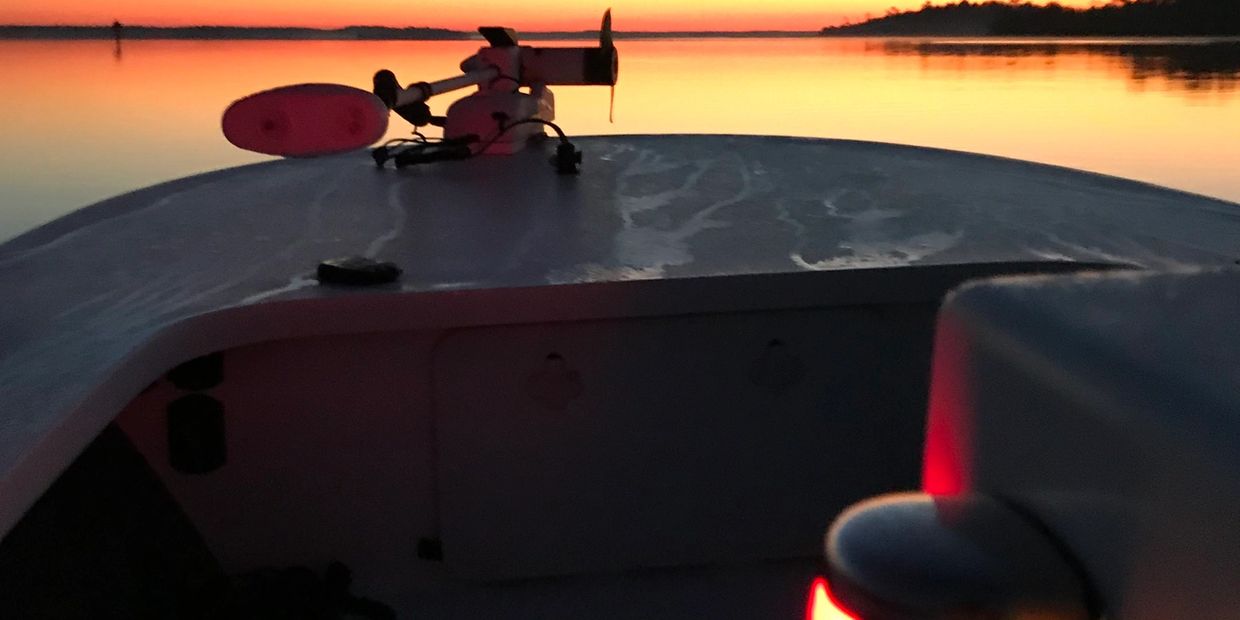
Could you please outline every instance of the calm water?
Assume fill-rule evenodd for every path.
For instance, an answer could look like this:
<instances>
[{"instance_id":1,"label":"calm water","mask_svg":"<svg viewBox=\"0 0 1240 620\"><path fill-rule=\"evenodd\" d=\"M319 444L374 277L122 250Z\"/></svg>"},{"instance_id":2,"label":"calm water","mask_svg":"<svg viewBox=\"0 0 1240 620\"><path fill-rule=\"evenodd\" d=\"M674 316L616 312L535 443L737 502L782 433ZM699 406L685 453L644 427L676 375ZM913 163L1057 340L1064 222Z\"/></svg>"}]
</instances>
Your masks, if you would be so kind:
<instances>
[{"instance_id":1,"label":"calm water","mask_svg":"<svg viewBox=\"0 0 1240 620\"><path fill-rule=\"evenodd\" d=\"M600 88L557 88L559 122L571 134L706 132L838 137L937 146L1051 163L1135 178L1240 202L1240 42L1003 41L834 39L621 41L622 67L614 124L608 124L608 91ZM219 114L235 98L272 86L309 81L339 82L367 88L376 68L391 68L406 81L447 77L479 44L468 42L127 42L120 51L109 41L40 42L0 41L0 119L0 241L88 203L165 179L264 159L232 148L219 134ZM441 113L451 99L442 99L431 107ZM407 131L393 122L393 136Z\"/></svg>"}]
</instances>

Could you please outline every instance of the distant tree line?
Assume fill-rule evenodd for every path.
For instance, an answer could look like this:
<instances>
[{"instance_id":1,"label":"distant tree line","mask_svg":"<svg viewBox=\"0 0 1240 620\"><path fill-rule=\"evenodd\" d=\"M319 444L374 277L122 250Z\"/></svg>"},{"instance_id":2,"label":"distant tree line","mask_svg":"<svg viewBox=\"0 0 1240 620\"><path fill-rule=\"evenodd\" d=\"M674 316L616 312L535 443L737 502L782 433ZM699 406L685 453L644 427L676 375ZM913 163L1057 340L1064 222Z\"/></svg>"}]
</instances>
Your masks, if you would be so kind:
<instances>
[{"instance_id":1,"label":"distant tree line","mask_svg":"<svg viewBox=\"0 0 1240 620\"><path fill-rule=\"evenodd\" d=\"M957 4L932 5L928 2L920 10L904 12L892 9L884 16L861 23L823 29L823 33L833 35L911 35L1084 36L1240 36L1240 0L1113 0L1110 4L1086 9L1069 8L1058 4L1036 5L1014 0L1006 2L973 2L963 0Z\"/></svg>"}]
</instances>

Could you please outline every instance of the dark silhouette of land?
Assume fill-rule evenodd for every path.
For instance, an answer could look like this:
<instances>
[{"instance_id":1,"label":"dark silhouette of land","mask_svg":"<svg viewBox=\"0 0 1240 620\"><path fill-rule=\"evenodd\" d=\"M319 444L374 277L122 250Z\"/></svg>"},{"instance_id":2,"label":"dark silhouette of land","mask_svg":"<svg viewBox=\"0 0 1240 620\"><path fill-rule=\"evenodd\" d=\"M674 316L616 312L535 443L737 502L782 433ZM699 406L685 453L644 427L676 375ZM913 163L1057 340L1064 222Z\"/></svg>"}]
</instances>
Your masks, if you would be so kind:
<instances>
[{"instance_id":1,"label":"dark silhouette of land","mask_svg":"<svg viewBox=\"0 0 1240 620\"><path fill-rule=\"evenodd\" d=\"M1012 2L972 2L964 0L955 4L937 5L926 4L921 10L902 12L893 9L884 16L861 23L825 28L821 33L831 36L1175 36L1240 36L1240 0L1115 0L1108 5L1078 10L1051 3L1044 6Z\"/></svg>"},{"instance_id":2,"label":"dark silhouette of land","mask_svg":"<svg viewBox=\"0 0 1240 620\"><path fill-rule=\"evenodd\" d=\"M158 39L209 40L473 40L482 38L475 32L423 27L350 26L338 29L324 29L289 27L243 27L221 26L160 27L123 25L124 40ZM117 23L111 26L71 26L65 25L37 26L0 25L0 39L112 39L118 37ZM614 37L619 39L712 38L759 38L814 37L820 33L813 31L796 32L782 31L747 31L741 32L681 31L677 32L615 32ZM598 40L598 30L564 32L519 32L522 40Z\"/></svg>"}]
</instances>

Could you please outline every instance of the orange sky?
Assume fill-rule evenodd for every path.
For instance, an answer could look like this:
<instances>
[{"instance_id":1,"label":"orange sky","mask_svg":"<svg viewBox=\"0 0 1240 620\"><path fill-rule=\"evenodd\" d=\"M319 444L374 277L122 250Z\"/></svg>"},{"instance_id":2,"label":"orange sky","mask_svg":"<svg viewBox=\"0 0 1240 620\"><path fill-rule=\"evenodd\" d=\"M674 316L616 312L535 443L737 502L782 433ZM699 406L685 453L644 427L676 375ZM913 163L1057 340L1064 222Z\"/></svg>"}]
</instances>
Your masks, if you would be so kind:
<instances>
[{"instance_id":1,"label":"orange sky","mask_svg":"<svg viewBox=\"0 0 1240 620\"><path fill-rule=\"evenodd\" d=\"M330 27L358 24L397 26L433 26L469 30L484 23L497 23L525 30L582 30L594 27L605 7L614 7L617 30L812 30L848 19L861 20L867 12L878 16L893 6L906 10L920 6L925 0L531 0L524 2L489 0L108 0L4 0L0 10L0 24L103 24L118 18L125 23L163 26L208 24L217 25L280 25ZM1103 0L1060 0L1061 5L1088 6Z\"/></svg>"}]
</instances>

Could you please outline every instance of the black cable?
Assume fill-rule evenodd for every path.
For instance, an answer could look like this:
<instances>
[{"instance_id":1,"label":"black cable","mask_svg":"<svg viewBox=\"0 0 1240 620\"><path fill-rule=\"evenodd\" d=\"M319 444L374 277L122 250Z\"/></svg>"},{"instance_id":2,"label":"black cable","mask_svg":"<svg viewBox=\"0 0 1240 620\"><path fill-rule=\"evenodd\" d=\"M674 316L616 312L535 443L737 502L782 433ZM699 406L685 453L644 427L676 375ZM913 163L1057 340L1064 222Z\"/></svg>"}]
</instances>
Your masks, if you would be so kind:
<instances>
[{"instance_id":1,"label":"black cable","mask_svg":"<svg viewBox=\"0 0 1240 620\"><path fill-rule=\"evenodd\" d=\"M380 146L390 148L395 145L406 144L426 144L432 142L442 141L442 138L435 138L429 137L420 132L417 128L413 132L413 138L405 138L401 137L389 139Z\"/></svg>"},{"instance_id":2,"label":"black cable","mask_svg":"<svg viewBox=\"0 0 1240 620\"><path fill-rule=\"evenodd\" d=\"M530 118L503 125L497 133L490 138L482 148L478 150L475 154L479 154L483 153L496 143L513 128L521 125L530 124L541 124L552 128L557 134L562 144L568 144L569 141L563 129L553 122L537 118Z\"/></svg>"},{"instance_id":3,"label":"black cable","mask_svg":"<svg viewBox=\"0 0 1240 620\"><path fill-rule=\"evenodd\" d=\"M419 131L414 130L414 138L393 138L372 149L371 155L378 167L383 167L388 160L394 159L401 160L420 159L425 157L424 150L437 146L450 146L456 144L467 144L472 141L463 142L446 140L440 137L427 137ZM453 159L459 159L459 156L454 156Z\"/></svg>"},{"instance_id":4,"label":"black cable","mask_svg":"<svg viewBox=\"0 0 1240 620\"><path fill-rule=\"evenodd\" d=\"M530 124L538 124L549 127L556 133L560 142L552 162L560 174L577 174L582 160L582 154L569 140L562 128L553 122L537 118L531 118L501 125L497 132L476 149L471 146L480 142L477 136L448 139L443 137L434 142L415 130L418 139L397 138L386 142L372 151L372 157L380 168L391 158L397 168L417 164L448 160L470 159L484 153L515 127Z\"/></svg>"},{"instance_id":5,"label":"black cable","mask_svg":"<svg viewBox=\"0 0 1240 620\"><path fill-rule=\"evenodd\" d=\"M472 152L471 157L484 153L511 129L517 126L527 124L540 124L552 128L559 137L560 143L551 162L559 175L574 175L580 172L579 168L582 161L582 153L571 143L563 130L555 123L540 118L530 118L503 125L499 131L479 149Z\"/></svg>"}]
</instances>

